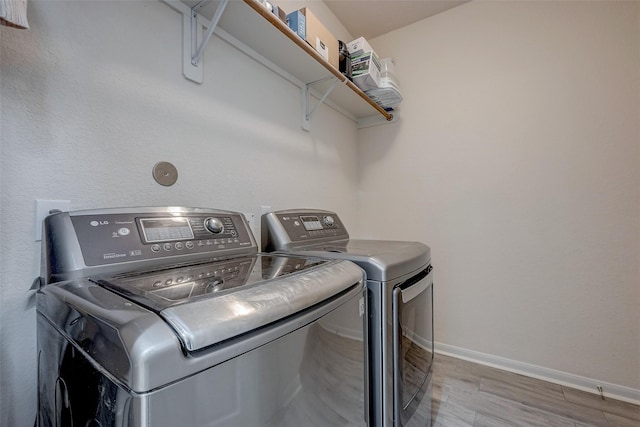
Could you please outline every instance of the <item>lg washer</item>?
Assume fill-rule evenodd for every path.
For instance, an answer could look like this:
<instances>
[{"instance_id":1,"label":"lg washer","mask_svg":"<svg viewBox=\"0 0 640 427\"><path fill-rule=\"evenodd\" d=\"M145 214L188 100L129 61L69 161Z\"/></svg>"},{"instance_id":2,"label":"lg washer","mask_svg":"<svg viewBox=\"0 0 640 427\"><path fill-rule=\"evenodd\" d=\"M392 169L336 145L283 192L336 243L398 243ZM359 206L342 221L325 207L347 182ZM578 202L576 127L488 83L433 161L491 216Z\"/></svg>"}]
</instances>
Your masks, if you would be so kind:
<instances>
[{"instance_id":1,"label":"lg washer","mask_svg":"<svg viewBox=\"0 0 640 427\"><path fill-rule=\"evenodd\" d=\"M91 210L57 213L44 219L42 285L37 294L38 427L63 426L108 427L230 427L367 426L367 308L364 299L364 273L353 262L261 253L242 213L204 208L160 207Z\"/></svg>"}]
</instances>

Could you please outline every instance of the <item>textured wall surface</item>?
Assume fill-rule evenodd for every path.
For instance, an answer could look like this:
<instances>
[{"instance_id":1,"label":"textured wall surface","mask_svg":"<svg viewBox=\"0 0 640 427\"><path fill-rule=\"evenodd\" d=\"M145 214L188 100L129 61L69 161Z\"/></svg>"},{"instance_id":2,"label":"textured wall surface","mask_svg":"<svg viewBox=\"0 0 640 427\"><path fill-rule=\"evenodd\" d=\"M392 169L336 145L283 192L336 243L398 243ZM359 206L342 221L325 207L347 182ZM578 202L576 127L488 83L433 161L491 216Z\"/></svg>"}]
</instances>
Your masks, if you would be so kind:
<instances>
[{"instance_id":1,"label":"textured wall surface","mask_svg":"<svg viewBox=\"0 0 640 427\"><path fill-rule=\"evenodd\" d=\"M381 56L394 56L404 94L399 125L360 131L360 230L373 237L416 238L432 246L436 278L436 342L635 389L640 391L640 136L638 116L640 109L640 47L639 2L479 2L475 1L371 41Z\"/></svg>"},{"instance_id":2,"label":"textured wall surface","mask_svg":"<svg viewBox=\"0 0 640 427\"><path fill-rule=\"evenodd\" d=\"M1 426L30 426L36 409L35 316L33 292L28 289L39 272L39 244L34 241L35 199L71 200L71 209L149 205L179 205L215 207L259 214L261 204L278 209L298 207L324 207L339 211L348 223L355 221L356 199L356 124L328 107L320 107L314 114L311 134L300 130L300 90L215 37L205 51L205 82L200 86L182 77L180 14L159 1L112 2L36 1L29 3L29 32L2 28L0 44L1 156L1 261L0 292ZM173 161L179 172L178 182L173 187L161 187L152 179L152 168L157 161Z\"/></svg>"}]
</instances>

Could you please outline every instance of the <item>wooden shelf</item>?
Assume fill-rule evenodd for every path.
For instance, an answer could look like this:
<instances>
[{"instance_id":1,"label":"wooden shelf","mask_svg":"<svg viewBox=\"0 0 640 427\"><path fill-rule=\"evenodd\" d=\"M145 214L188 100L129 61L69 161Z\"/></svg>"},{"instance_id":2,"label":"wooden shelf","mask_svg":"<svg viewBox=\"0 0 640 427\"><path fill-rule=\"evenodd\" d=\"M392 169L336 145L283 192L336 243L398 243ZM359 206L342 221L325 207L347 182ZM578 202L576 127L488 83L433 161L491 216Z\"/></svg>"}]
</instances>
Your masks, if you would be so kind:
<instances>
[{"instance_id":1,"label":"wooden shelf","mask_svg":"<svg viewBox=\"0 0 640 427\"><path fill-rule=\"evenodd\" d=\"M340 81L326 98L358 120L377 116L382 120L392 121L393 116L380 107L363 92L323 58L308 44L259 2L255 0L230 0L226 6L217 26L237 40L279 67L298 81L323 94L331 84L332 77ZM211 20L220 2L216 0L202 1L183 0L183 3L207 20ZM172 2L165 0L170 6Z\"/></svg>"}]
</instances>

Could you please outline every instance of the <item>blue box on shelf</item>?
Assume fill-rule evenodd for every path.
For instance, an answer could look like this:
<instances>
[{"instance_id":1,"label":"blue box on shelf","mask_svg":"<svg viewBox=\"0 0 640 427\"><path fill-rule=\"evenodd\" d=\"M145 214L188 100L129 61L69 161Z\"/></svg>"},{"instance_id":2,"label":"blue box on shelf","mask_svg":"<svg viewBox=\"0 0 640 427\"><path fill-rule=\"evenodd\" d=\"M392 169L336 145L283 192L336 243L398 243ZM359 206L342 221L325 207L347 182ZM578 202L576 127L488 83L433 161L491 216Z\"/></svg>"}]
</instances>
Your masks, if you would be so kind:
<instances>
[{"instance_id":1,"label":"blue box on shelf","mask_svg":"<svg viewBox=\"0 0 640 427\"><path fill-rule=\"evenodd\" d=\"M288 23L289 27L300 37L304 40L306 40L306 18L304 14L303 14L301 10L297 10L292 12L287 15Z\"/></svg>"}]
</instances>

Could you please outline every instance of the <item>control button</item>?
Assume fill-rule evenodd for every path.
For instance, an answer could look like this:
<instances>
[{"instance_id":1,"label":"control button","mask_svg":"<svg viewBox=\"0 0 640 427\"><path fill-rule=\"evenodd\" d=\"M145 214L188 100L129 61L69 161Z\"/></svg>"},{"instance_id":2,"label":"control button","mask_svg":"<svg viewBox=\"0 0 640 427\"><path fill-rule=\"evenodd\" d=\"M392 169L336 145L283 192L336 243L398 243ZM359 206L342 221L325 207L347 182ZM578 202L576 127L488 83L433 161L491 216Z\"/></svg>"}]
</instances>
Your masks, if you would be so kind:
<instances>
[{"instance_id":1,"label":"control button","mask_svg":"<svg viewBox=\"0 0 640 427\"><path fill-rule=\"evenodd\" d=\"M231 230L230 232L231 236L235 237L239 235L238 234L236 230Z\"/></svg>"},{"instance_id":2,"label":"control button","mask_svg":"<svg viewBox=\"0 0 640 427\"><path fill-rule=\"evenodd\" d=\"M152 287L156 288L161 286L162 284L162 282L161 281L157 281L153 283L152 286Z\"/></svg>"},{"instance_id":3,"label":"control button","mask_svg":"<svg viewBox=\"0 0 640 427\"><path fill-rule=\"evenodd\" d=\"M194 243L190 241L189 241L185 243L186 248L189 249L193 249L194 247Z\"/></svg>"},{"instance_id":4,"label":"control button","mask_svg":"<svg viewBox=\"0 0 640 427\"><path fill-rule=\"evenodd\" d=\"M167 279L165 283L167 285L171 285L173 282L174 281L170 278L171 279Z\"/></svg>"},{"instance_id":5,"label":"control button","mask_svg":"<svg viewBox=\"0 0 640 427\"><path fill-rule=\"evenodd\" d=\"M213 217L209 217L204 220L204 227L210 232L214 234L218 234L223 232L224 228L224 226L222 222L218 219Z\"/></svg>"},{"instance_id":6,"label":"control button","mask_svg":"<svg viewBox=\"0 0 640 427\"><path fill-rule=\"evenodd\" d=\"M177 283L182 283L184 280L184 278L182 277L178 277L176 280Z\"/></svg>"},{"instance_id":7,"label":"control button","mask_svg":"<svg viewBox=\"0 0 640 427\"><path fill-rule=\"evenodd\" d=\"M178 250L180 250L184 249L184 244L181 242L176 242L175 244L175 248Z\"/></svg>"},{"instance_id":8,"label":"control button","mask_svg":"<svg viewBox=\"0 0 640 427\"><path fill-rule=\"evenodd\" d=\"M163 249L166 251L171 251L173 247L171 244L172 243L166 243L163 245Z\"/></svg>"},{"instance_id":9,"label":"control button","mask_svg":"<svg viewBox=\"0 0 640 427\"><path fill-rule=\"evenodd\" d=\"M125 227L123 227L118 230L118 234L121 236L125 236L130 234L130 229Z\"/></svg>"},{"instance_id":10,"label":"control button","mask_svg":"<svg viewBox=\"0 0 640 427\"><path fill-rule=\"evenodd\" d=\"M329 226L333 226L335 221L333 217L329 215L325 216L324 216L323 220L325 225Z\"/></svg>"},{"instance_id":11,"label":"control button","mask_svg":"<svg viewBox=\"0 0 640 427\"><path fill-rule=\"evenodd\" d=\"M153 244L151 247L151 251L154 252L159 252L161 250L161 246L158 244Z\"/></svg>"}]
</instances>

